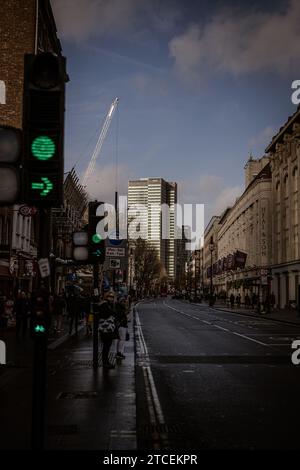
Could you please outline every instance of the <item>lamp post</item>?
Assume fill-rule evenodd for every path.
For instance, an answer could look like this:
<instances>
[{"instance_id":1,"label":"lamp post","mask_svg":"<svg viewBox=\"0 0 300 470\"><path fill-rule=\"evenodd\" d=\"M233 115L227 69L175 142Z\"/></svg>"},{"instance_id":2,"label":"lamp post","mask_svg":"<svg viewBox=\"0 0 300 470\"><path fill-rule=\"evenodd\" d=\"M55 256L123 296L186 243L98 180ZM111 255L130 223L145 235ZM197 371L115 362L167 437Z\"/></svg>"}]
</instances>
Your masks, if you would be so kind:
<instances>
[{"instance_id":1,"label":"lamp post","mask_svg":"<svg viewBox=\"0 0 300 470\"><path fill-rule=\"evenodd\" d=\"M212 307L214 303L213 300L213 253L214 249L213 236L211 236L210 241L209 248L211 255L211 260L210 279L210 291L209 306Z\"/></svg>"}]
</instances>

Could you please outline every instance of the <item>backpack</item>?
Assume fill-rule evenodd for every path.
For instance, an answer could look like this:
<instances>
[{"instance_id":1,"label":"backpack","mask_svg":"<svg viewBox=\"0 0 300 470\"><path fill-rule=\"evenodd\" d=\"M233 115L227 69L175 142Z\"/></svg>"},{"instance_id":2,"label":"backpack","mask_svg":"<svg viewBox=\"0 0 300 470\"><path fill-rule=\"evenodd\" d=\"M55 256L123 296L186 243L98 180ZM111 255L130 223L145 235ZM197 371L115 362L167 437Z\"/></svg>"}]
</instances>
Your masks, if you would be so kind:
<instances>
[{"instance_id":1,"label":"backpack","mask_svg":"<svg viewBox=\"0 0 300 470\"><path fill-rule=\"evenodd\" d=\"M115 320L113 315L112 315L107 318L100 318L99 321L98 325L98 329L100 332L101 333L114 333L116 329L116 325Z\"/></svg>"}]
</instances>

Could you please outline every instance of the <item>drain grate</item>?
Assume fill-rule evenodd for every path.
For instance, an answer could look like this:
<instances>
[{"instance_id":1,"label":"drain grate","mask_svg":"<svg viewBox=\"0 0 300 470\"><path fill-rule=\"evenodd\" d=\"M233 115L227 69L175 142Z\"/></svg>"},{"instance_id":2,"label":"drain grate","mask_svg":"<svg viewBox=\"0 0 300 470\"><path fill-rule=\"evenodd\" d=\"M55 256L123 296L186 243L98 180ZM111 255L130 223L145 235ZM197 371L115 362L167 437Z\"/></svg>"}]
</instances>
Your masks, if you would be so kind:
<instances>
[{"instance_id":1,"label":"drain grate","mask_svg":"<svg viewBox=\"0 0 300 470\"><path fill-rule=\"evenodd\" d=\"M71 360L68 364L68 369L80 369L93 368L93 361L94 360L91 359L87 360ZM109 362L115 365L116 360L116 356L114 353L110 353L109 356ZM98 367L102 366L102 353L99 353L98 360Z\"/></svg>"},{"instance_id":2,"label":"drain grate","mask_svg":"<svg viewBox=\"0 0 300 470\"><path fill-rule=\"evenodd\" d=\"M98 398L99 394L99 392L95 391L79 391L77 392L60 392L57 397L57 399L85 399Z\"/></svg>"},{"instance_id":3,"label":"drain grate","mask_svg":"<svg viewBox=\"0 0 300 470\"><path fill-rule=\"evenodd\" d=\"M207 356L204 355L200 356L162 356L158 355L154 356L157 361L163 364L190 364L194 363L205 364L254 364L277 365L291 365L290 356L271 356L267 355L261 356L252 356L248 355L236 356L231 355Z\"/></svg>"},{"instance_id":4,"label":"drain grate","mask_svg":"<svg viewBox=\"0 0 300 470\"><path fill-rule=\"evenodd\" d=\"M76 425L49 425L48 428L48 434L49 436L66 435L73 435L77 433L78 433L78 426Z\"/></svg>"}]
</instances>

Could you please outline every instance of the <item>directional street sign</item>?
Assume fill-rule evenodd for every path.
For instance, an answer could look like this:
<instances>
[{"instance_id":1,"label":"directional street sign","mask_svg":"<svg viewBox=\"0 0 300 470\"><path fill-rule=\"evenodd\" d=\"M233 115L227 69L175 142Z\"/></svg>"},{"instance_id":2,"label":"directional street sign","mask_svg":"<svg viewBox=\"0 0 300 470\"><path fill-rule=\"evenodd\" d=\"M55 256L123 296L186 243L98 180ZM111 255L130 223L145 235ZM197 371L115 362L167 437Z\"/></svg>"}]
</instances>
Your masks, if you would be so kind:
<instances>
[{"instance_id":1,"label":"directional street sign","mask_svg":"<svg viewBox=\"0 0 300 470\"><path fill-rule=\"evenodd\" d=\"M106 247L106 256L109 257L125 257L125 248L113 247Z\"/></svg>"},{"instance_id":2,"label":"directional street sign","mask_svg":"<svg viewBox=\"0 0 300 470\"><path fill-rule=\"evenodd\" d=\"M50 276L50 267L49 260L46 258L41 258L38 262L39 267L41 276L43 278Z\"/></svg>"}]
</instances>

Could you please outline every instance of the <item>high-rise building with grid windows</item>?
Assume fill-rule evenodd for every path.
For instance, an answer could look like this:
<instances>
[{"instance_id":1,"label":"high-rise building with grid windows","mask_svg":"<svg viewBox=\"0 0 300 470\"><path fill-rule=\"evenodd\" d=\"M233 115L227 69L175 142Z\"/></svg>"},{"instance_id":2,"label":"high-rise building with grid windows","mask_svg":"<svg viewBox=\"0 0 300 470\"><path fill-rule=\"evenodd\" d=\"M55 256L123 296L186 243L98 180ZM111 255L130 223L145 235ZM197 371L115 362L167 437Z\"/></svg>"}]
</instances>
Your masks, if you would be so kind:
<instances>
[{"instance_id":1,"label":"high-rise building with grid windows","mask_svg":"<svg viewBox=\"0 0 300 470\"><path fill-rule=\"evenodd\" d=\"M141 235L156 248L159 258L164 266L167 274L170 281L174 281L176 273L176 254L175 231L175 219L174 206L177 202L177 183L173 182L168 182L161 178L143 178L128 182L128 222L130 223L138 214L141 221ZM169 210L169 217L164 218L164 212L161 211L162 205L168 206ZM169 236L168 240L163 238L163 224ZM142 229L146 231L142 235Z\"/></svg>"}]
</instances>

